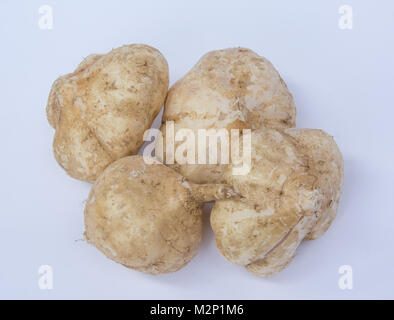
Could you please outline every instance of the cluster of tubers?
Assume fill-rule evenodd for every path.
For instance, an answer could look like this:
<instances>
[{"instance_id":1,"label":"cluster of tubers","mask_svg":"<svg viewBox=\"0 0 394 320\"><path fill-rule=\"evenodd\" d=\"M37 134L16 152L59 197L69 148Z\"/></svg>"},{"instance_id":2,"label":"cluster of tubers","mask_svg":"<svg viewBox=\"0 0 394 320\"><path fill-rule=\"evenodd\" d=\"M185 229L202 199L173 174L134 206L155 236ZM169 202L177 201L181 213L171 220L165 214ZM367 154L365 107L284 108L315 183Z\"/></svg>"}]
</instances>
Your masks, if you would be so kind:
<instances>
[{"instance_id":1,"label":"cluster of tubers","mask_svg":"<svg viewBox=\"0 0 394 320\"><path fill-rule=\"evenodd\" d=\"M343 158L332 137L320 130L294 128L296 111L292 96L279 74L269 61L248 49L234 48L209 52L203 56L194 68L168 90L169 76L167 61L159 51L147 45L128 45L113 50L105 55L92 55L86 58L73 73L61 77L54 82L48 99L47 112L48 121L56 131L53 146L56 160L72 178L94 183L85 207L85 238L109 258L129 268L151 274L174 272L185 266L197 254L202 236L202 205L206 202L215 201L211 216L211 223L217 248L228 261L244 267L254 274L265 277L278 273L291 261L299 244L305 239L316 239L327 230L336 215L343 182ZM144 142L144 132L148 129L165 103L161 132L165 138L167 121L171 121L177 130L187 128L195 132L201 129L251 129L251 170L245 175L234 175L232 169L237 164L193 164L177 163L165 165L165 155L147 162L144 157L136 155Z\"/></svg>"}]
</instances>

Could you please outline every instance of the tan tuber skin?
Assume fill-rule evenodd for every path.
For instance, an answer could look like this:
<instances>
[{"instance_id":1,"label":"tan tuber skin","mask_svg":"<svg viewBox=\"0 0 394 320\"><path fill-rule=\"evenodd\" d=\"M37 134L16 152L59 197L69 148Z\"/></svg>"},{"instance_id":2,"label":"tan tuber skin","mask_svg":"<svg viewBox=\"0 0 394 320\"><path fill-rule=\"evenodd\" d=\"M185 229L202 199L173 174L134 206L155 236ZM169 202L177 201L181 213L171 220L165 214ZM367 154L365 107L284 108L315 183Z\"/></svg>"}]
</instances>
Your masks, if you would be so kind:
<instances>
[{"instance_id":1,"label":"tan tuber skin","mask_svg":"<svg viewBox=\"0 0 394 320\"><path fill-rule=\"evenodd\" d=\"M174 121L175 133L180 129L188 128L193 130L197 138L197 129L244 129L275 128L283 129L295 126L296 111L292 96L280 75L270 62L249 49L241 48L232 48L210 52L204 55L194 67L181 79L172 86L166 100L161 131L166 138L166 121ZM222 175L225 165L205 164L207 165L181 164L176 164L171 166L188 179L196 183L223 183Z\"/></svg>"},{"instance_id":2,"label":"tan tuber skin","mask_svg":"<svg viewBox=\"0 0 394 320\"><path fill-rule=\"evenodd\" d=\"M167 94L169 79L167 62L158 50L146 45L133 44L124 46L113 50L106 55L91 55L84 60L73 73L61 77L54 82L49 97L47 107L47 117L50 124L56 131L53 144L55 158L68 174L74 178L90 182L94 182L102 171L111 163L120 158L137 153L143 143L143 135L145 130L149 129L154 119L161 109Z\"/></svg>"},{"instance_id":3,"label":"tan tuber skin","mask_svg":"<svg viewBox=\"0 0 394 320\"><path fill-rule=\"evenodd\" d=\"M174 272L185 266L196 254L200 244L202 233L202 202L228 198L237 196L230 187L223 185L196 185L188 182L181 175L157 161L153 164L146 164L142 156L131 156L119 160L111 164L97 180L92 189L85 208L85 236L88 241L95 246L109 258L128 267L144 273L155 274Z\"/></svg>"},{"instance_id":4,"label":"tan tuber skin","mask_svg":"<svg viewBox=\"0 0 394 320\"><path fill-rule=\"evenodd\" d=\"M331 136L320 130L304 129L289 129L282 131L264 129L253 132L252 141L252 169L247 175L233 176L230 166L225 173L225 181L232 186L243 198L239 200L225 200L216 202L211 215L211 224L214 232L217 248L226 259L235 264L245 266L247 270L259 276L268 276L278 273L291 261L300 242L305 239L315 239L324 233L329 227L336 215L343 182L343 161L340 151Z\"/></svg>"}]
</instances>

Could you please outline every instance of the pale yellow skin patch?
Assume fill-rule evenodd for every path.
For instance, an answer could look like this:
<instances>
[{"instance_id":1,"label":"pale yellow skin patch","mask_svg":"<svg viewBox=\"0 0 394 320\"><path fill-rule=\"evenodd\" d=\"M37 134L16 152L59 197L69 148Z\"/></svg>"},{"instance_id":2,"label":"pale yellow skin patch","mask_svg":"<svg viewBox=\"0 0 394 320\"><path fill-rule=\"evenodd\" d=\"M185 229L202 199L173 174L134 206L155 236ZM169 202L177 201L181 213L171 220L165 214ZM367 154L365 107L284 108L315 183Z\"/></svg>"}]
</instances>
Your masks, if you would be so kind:
<instances>
[{"instance_id":1,"label":"pale yellow skin patch","mask_svg":"<svg viewBox=\"0 0 394 320\"><path fill-rule=\"evenodd\" d=\"M196 254L200 244L202 233L202 202L228 198L235 195L228 186L218 185L196 185L188 182L178 173L157 161L152 164L146 164L141 156L130 156L118 160L110 165L96 181L91 191L85 207L85 238L109 258L128 267L144 273L155 274L174 272L185 266Z\"/></svg>"},{"instance_id":2,"label":"pale yellow skin patch","mask_svg":"<svg viewBox=\"0 0 394 320\"><path fill-rule=\"evenodd\" d=\"M269 276L279 272L291 261L299 244L305 239L315 239L326 231L336 216L343 182L343 161L341 153L331 136L320 130L304 129L287 129L283 131L262 129L252 132L252 169L247 175L234 176L230 166L224 173L225 179L243 198L239 200L224 200L216 202L211 215L211 224L215 234L216 245L223 256L231 262L243 266L258 276Z\"/></svg>"},{"instance_id":3,"label":"pale yellow skin patch","mask_svg":"<svg viewBox=\"0 0 394 320\"><path fill-rule=\"evenodd\" d=\"M245 48L233 48L222 50L212 51L203 56L193 69L171 87L165 104L162 131L165 138L165 121L174 121L175 127L175 133L180 129L192 129L197 137L197 129L256 129L264 127L271 128L289 128L295 126L296 111L292 96L283 80L272 64L268 60ZM176 164L172 167L194 183L223 183L222 172L226 165L214 165Z\"/></svg>"},{"instance_id":4,"label":"pale yellow skin patch","mask_svg":"<svg viewBox=\"0 0 394 320\"><path fill-rule=\"evenodd\" d=\"M149 128L164 103L167 94L169 79L168 65L165 59L158 50L148 46L135 44L125 46L115 49L104 55L92 55L86 58L73 73L61 77L54 82L48 99L47 112L48 120L52 127L56 129L53 145L55 157L58 162L70 176L85 181L94 182L102 171L111 163L119 158L137 153L142 145L144 132Z\"/></svg>"}]
</instances>

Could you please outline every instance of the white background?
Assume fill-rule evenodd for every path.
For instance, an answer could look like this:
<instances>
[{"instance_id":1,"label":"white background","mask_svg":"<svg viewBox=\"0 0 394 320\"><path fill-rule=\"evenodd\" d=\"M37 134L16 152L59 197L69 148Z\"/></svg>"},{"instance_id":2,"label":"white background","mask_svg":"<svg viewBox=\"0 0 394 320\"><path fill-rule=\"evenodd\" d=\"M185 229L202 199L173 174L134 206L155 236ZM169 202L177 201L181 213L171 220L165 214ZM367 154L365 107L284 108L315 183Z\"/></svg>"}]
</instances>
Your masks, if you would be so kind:
<instances>
[{"instance_id":1,"label":"white background","mask_svg":"<svg viewBox=\"0 0 394 320\"><path fill-rule=\"evenodd\" d=\"M155 299L225 299L330 298L347 299L370 298L394 298L394 209L394 144L393 108L394 94L394 3L390 1L333 0L319 1L146 1L2 1L0 5L0 71L0 135L1 139L0 220L0 298L27 298L50 299L66 298ZM242 268L226 262L216 250L209 224L209 212L205 216L203 241L200 252L189 265L177 273L152 277L129 270L107 259L93 247L82 241L84 204L91 185L69 178L58 165L52 154L53 129L47 123L45 111L47 97L52 83L58 76L71 72L83 58L92 53L105 53L116 47L130 43L146 43L159 49L168 60L172 83L184 75L204 53L216 49L238 46L248 47L272 61L288 84L297 105L297 127L322 128L334 136L343 153L345 161L345 183L338 216L329 231L321 238L301 245L293 262L279 275L266 279L257 278ZM47 292L38 288L38 267L45 264L52 265L54 273L54 289ZM344 4L352 5L354 13L353 30L342 30L338 27L339 7ZM46 4L53 6L54 30L40 30L38 8ZM340 290L338 268L345 263L353 268L353 290Z\"/></svg>"}]
</instances>

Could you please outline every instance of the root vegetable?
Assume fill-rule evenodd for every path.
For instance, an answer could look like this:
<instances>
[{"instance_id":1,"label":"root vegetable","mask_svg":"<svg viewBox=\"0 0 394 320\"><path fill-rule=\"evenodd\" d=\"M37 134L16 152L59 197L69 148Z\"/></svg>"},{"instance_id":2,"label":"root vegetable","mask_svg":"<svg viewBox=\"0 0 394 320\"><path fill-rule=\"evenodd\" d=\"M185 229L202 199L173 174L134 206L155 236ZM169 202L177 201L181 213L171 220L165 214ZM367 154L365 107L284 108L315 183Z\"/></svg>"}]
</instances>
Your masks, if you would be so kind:
<instances>
[{"instance_id":1,"label":"root vegetable","mask_svg":"<svg viewBox=\"0 0 394 320\"><path fill-rule=\"evenodd\" d=\"M175 127L175 134L181 129L190 129L194 131L196 138L198 129L258 129L263 127L272 128L287 128L295 126L295 117L296 111L292 97L284 81L271 63L251 50L243 48L232 48L210 52L203 56L194 68L172 86L166 99L162 130L164 138L166 134L166 121L174 121ZM182 164L176 163L172 167L191 181L198 183L223 183L222 172L225 166L218 164Z\"/></svg>"},{"instance_id":2,"label":"root vegetable","mask_svg":"<svg viewBox=\"0 0 394 320\"><path fill-rule=\"evenodd\" d=\"M131 156L119 160L110 165L97 180L92 189L86 204L85 215L86 239L108 257L115 261L135 270L151 274L174 272L185 266L196 254L200 244L202 233L202 202L238 196L227 185L197 185L188 182L181 175L157 161L152 164L146 164L141 156Z\"/></svg>"},{"instance_id":3,"label":"root vegetable","mask_svg":"<svg viewBox=\"0 0 394 320\"><path fill-rule=\"evenodd\" d=\"M54 82L49 96L47 108L47 117L50 124L56 131L53 144L55 158L68 174L74 178L90 182L94 182L102 171L111 163L119 158L137 153L143 142L144 131L150 128L151 124L163 105L168 89L168 66L166 61L159 51L146 45L133 44L118 48L105 55L91 55L84 60L73 73L61 77Z\"/></svg>"},{"instance_id":4,"label":"root vegetable","mask_svg":"<svg viewBox=\"0 0 394 320\"><path fill-rule=\"evenodd\" d=\"M225 181L232 186L243 198L239 200L225 200L216 202L211 215L211 224L215 234L215 241L218 249L225 258L231 262L245 267L251 272L259 276L269 276L279 272L291 261L299 244L305 239L315 239L324 233L329 227L336 215L343 181L343 161L340 151L331 136L320 130L304 129L289 129L282 131L264 129L253 132L252 141L252 169L247 175L233 176L230 167L225 171Z\"/></svg>"}]
</instances>

